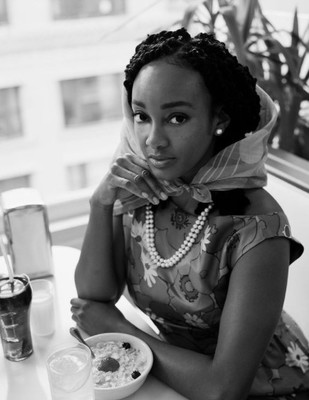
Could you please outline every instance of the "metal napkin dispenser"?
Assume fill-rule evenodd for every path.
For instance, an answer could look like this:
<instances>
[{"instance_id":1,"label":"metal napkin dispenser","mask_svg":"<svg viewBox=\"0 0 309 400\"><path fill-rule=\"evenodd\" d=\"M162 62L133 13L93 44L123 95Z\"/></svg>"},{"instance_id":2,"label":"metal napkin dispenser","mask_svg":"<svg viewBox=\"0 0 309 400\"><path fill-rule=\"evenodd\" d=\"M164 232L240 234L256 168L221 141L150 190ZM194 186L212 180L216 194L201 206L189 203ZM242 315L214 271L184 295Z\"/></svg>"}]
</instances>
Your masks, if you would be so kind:
<instances>
[{"instance_id":1,"label":"metal napkin dispenser","mask_svg":"<svg viewBox=\"0 0 309 400\"><path fill-rule=\"evenodd\" d=\"M17 274L25 273L31 278L47 276L53 274L53 262L51 244L51 238L48 219L47 210L38 191L31 188L21 188L7 191L1 193L0 202L2 210L3 216L4 231L7 238L8 251L11 256L14 272Z\"/></svg>"}]
</instances>

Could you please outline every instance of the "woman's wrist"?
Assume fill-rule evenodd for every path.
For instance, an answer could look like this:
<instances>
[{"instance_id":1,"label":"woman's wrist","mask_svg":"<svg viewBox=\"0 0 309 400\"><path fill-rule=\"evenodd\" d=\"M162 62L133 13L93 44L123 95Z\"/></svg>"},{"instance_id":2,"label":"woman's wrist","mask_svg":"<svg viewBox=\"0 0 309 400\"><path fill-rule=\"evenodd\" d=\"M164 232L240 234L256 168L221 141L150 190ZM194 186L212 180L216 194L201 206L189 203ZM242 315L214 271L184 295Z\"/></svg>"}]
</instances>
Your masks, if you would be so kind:
<instances>
[{"instance_id":1,"label":"woman's wrist","mask_svg":"<svg viewBox=\"0 0 309 400\"><path fill-rule=\"evenodd\" d=\"M106 209L113 208L115 200L115 194L113 191L109 191L107 190L103 191L102 188L99 187L93 194L91 198L90 199L90 203L91 207L98 207Z\"/></svg>"},{"instance_id":2,"label":"woman's wrist","mask_svg":"<svg viewBox=\"0 0 309 400\"><path fill-rule=\"evenodd\" d=\"M106 202L106 203L92 197L89 201L91 209L99 208L107 211L112 210L114 206L114 202Z\"/></svg>"},{"instance_id":3,"label":"woman's wrist","mask_svg":"<svg viewBox=\"0 0 309 400\"><path fill-rule=\"evenodd\" d=\"M90 203L91 207L95 207L106 208L113 207L114 203L116 200L116 189L109 184L106 176L100 183L92 195L90 199Z\"/></svg>"}]
</instances>

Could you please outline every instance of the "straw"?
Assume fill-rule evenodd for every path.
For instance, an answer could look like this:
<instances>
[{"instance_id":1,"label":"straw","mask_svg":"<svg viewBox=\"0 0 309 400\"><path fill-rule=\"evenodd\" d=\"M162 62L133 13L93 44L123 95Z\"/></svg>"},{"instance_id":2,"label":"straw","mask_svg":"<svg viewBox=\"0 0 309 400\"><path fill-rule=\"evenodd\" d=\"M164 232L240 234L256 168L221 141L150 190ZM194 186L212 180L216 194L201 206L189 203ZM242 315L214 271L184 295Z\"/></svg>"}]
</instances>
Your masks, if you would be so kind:
<instances>
[{"instance_id":1,"label":"straw","mask_svg":"<svg viewBox=\"0 0 309 400\"><path fill-rule=\"evenodd\" d=\"M9 281L11 284L12 286L14 279L14 275L12 266L7 253L3 239L2 235L0 235L0 245L1 251L5 261L7 268L9 276Z\"/></svg>"}]
</instances>

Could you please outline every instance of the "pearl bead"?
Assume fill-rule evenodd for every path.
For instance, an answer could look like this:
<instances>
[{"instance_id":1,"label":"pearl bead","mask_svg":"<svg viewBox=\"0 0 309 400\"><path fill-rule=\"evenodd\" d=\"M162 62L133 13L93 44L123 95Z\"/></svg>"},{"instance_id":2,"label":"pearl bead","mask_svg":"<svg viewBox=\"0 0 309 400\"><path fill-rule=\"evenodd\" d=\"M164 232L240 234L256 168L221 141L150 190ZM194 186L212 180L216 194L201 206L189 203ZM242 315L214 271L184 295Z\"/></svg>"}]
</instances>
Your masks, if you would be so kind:
<instances>
[{"instance_id":1,"label":"pearl bead","mask_svg":"<svg viewBox=\"0 0 309 400\"><path fill-rule=\"evenodd\" d=\"M146 207L146 238L149 250L149 254L152 261L158 266L165 268L173 267L175 265L189 252L193 245L198 235L202 229L205 224L209 211L213 208L212 204L208 205L201 213L195 222L191 229L189 233L180 247L175 253L174 255L167 259L163 259L159 254L155 246L154 223L154 217L150 203Z\"/></svg>"}]
</instances>

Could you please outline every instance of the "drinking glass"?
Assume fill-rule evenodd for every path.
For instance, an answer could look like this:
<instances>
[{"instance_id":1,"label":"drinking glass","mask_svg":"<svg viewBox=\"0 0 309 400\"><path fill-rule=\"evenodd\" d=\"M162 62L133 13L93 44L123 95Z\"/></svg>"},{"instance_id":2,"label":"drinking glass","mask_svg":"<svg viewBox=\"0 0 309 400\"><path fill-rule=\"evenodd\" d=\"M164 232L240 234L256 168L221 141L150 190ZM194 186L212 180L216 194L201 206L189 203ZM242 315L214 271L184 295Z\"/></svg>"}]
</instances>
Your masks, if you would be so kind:
<instances>
[{"instance_id":1,"label":"drinking glass","mask_svg":"<svg viewBox=\"0 0 309 400\"><path fill-rule=\"evenodd\" d=\"M94 400L94 388L92 374L92 360L89 348L81 343L71 344L61 346L52 352L47 359L47 369L50 387L53 400Z\"/></svg>"},{"instance_id":2,"label":"drinking glass","mask_svg":"<svg viewBox=\"0 0 309 400\"><path fill-rule=\"evenodd\" d=\"M52 282L46 279L36 279L31 281L32 290L33 296L32 295L31 314L31 323L32 333L39 336L44 336L49 335L53 333L55 329L55 320L54 297L54 290Z\"/></svg>"},{"instance_id":3,"label":"drinking glass","mask_svg":"<svg viewBox=\"0 0 309 400\"><path fill-rule=\"evenodd\" d=\"M14 279L11 283L8 278L0 278L0 333L4 355L9 361L19 361L23 360L31 355L33 351L30 327L30 307L32 296L32 292L29 277L25 274L21 275L15 275Z\"/></svg>"}]
</instances>

